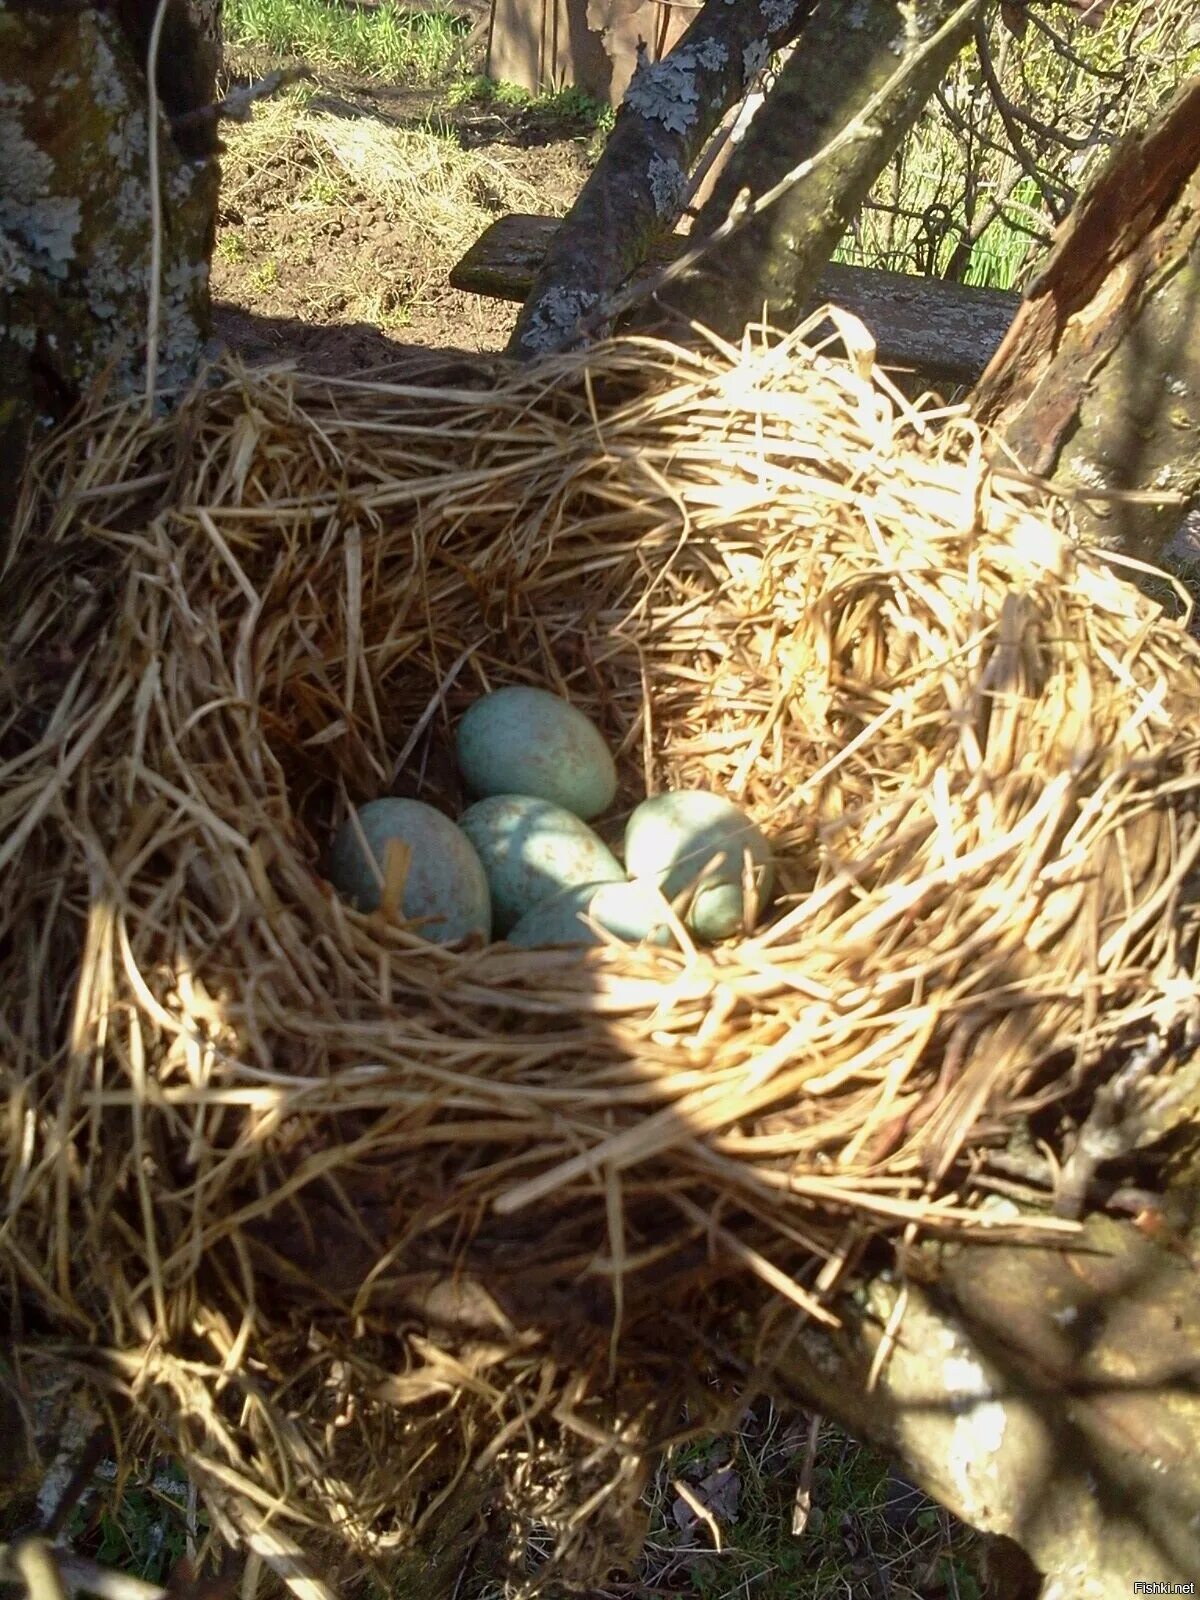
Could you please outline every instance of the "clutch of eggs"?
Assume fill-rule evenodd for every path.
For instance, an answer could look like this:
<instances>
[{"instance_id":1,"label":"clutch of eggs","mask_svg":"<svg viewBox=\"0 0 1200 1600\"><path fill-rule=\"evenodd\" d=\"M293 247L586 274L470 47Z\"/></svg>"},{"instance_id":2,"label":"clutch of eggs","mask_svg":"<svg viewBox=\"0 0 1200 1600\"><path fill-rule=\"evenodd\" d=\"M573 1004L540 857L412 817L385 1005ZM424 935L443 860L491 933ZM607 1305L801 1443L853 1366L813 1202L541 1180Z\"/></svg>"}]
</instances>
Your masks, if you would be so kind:
<instances>
[{"instance_id":1,"label":"clutch of eggs","mask_svg":"<svg viewBox=\"0 0 1200 1600\"><path fill-rule=\"evenodd\" d=\"M457 728L456 756L468 788L479 797L456 824L418 800L389 798L372 801L348 818L334 842L329 873L336 888L362 911L382 906L392 843L404 848L397 910L427 938L450 943L474 935L506 937L517 946L602 943L601 929L627 942L673 942L664 904L668 902L698 940L713 942L750 929L769 902L775 881L772 850L761 830L734 803L708 791L674 791L653 796L634 809L624 833L625 866L586 823L611 805L617 790L616 766L598 730L578 709L546 690L513 685L483 696L468 708Z\"/></svg>"}]
</instances>

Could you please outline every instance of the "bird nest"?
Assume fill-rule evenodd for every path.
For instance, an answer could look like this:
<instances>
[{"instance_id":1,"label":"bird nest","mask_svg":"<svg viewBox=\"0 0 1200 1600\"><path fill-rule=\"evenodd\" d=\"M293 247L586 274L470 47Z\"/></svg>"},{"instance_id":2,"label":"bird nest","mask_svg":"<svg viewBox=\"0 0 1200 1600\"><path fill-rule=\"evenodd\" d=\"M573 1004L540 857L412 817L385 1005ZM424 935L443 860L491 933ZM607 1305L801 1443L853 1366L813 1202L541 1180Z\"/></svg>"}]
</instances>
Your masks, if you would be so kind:
<instances>
[{"instance_id":1,"label":"bird nest","mask_svg":"<svg viewBox=\"0 0 1200 1600\"><path fill-rule=\"evenodd\" d=\"M221 367L165 417L131 404L102 406L45 450L28 482L3 582L0 891L5 1093L3 1255L27 1359L48 1347L106 1393L123 1434L179 1451L217 1522L311 1596L305 1550L363 1572L421 1548L447 1519L503 1502L574 1549L638 1494L638 1441L670 1427L669 1397L699 1392L703 1352L754 1345L742 1312L774 1305L829 1326L870 1249L904 1237L1000 1231L971 1174L1019 1128L1036 1127L1050 1149L1117 1062L1178 1030L1191 1006L1200 776L1200 648L1103 558L1073 545L1065 508L1017 475L988 468L979 431L962 412L914 409L880 375L795 339L689 349L631 337L520 369L482 362L378 384ZM748 809L777 849L778 897L754 934L710 948L439 948L386 914L358 914L322 876L332 835L350 805L391 791L457 810L451 731L473 698L506 682L550 686L589 713L618 757L617 823L645 795L680 785L719 790Z\"/></svg>"}]
</instances>

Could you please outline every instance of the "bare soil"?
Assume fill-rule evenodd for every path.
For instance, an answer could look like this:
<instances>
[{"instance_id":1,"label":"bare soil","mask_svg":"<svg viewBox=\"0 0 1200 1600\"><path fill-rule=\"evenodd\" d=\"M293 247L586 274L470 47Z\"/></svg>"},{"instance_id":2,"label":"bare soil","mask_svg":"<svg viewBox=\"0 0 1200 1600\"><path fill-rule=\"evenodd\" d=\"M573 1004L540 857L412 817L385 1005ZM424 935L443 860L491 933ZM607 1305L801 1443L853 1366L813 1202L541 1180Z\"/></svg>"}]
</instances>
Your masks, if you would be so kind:
<instances>
[{"instance_id":1,"label":"bare soil","mask_svg":"<svg viewBox=\"0 0 1200 1600\"><path fill-rule=\"evenodd\" d=\"M447 106L439 91L359 82L329 72L287 106L267 106L247 131L235 128L227 135L220 218L212 270L217 339L249 361L294 359L310 369L341 375L386 366L417 347L475 351L502 350L515 322L517 305L454 290L446 282L450 269L491 220L515 209L563 215L572 204L592 164L593 136L586 122L517 107ZM421 169L408 172L417 194L400 195L388 173L420 158ZM421 187L436 193L437 215L424 211ZM257 63L238 61L238 76L251 76Z\"/></svg>"}]
</instances>

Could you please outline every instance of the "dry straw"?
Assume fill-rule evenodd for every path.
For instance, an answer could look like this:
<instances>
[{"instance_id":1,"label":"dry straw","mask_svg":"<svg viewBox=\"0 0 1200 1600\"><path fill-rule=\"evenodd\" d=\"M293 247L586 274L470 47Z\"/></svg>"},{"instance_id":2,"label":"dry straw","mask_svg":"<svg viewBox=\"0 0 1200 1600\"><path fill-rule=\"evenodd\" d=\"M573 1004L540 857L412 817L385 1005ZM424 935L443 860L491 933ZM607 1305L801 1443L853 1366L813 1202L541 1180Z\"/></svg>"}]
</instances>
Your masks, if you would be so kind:
<instances>
[{"instance_id":1,"label":"dry straw","mask_svg":"<svg viewBox=\"0 0 1200 1600\"><path fill-rule=\"evenodd\" d=\"M1190 935L1200 837L1200 652L1179 626L1070 538L1059 509L1028 484L991 475L969 419L908 408L879 375L783 341L689 350L631 338L519 370L481 361L387 385L222 368L167 419L101 407L44 454L29 485L5 574L0 883L5 1120L3 1260L35 1349L46 1339L186 1460L216 1518L301 1594L317 1593L300 1551L383 1563L494 1485L571 1545L638 1493L638 1439L658 1427L706 1353L738 1343L732 1309L782 1300L812 1319L836 1321L836 1293L872 1238L995 1227L968 1179L1026 1118L1049 1140L1133 1044L1169 1043L1195 1004ZM595 717L620 757L620 816L663 786L710 786L745 803L778 844L782 893L756 935L712 950L446 951L337 902L322 876L323 853L347 805L396 788L457 806L449 733L473 696L511 680L556 687Z\"/></svg>"}]
</instances>

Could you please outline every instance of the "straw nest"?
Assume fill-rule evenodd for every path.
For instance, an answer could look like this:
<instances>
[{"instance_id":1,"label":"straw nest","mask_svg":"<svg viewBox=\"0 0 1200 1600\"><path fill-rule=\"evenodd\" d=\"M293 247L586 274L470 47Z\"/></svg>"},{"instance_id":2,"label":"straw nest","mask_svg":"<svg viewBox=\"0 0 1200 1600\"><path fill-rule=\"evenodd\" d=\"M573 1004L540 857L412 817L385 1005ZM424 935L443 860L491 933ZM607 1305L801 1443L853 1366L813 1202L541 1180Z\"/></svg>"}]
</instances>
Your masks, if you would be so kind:
<instances>
[{"instance_id":1,"label":"straw nest","mask_svg":"<svg viewBox=\"0 0 1200 1600\"><path fill-rule=\"evenodd\" d=\"M988 1227L967 1175L1028 1118L1055 1148L1059 1107L1079 1108L1131 1046L1169 1037L1189 1005L1200 764L1200 652L1179 625L1072 540L1061 509L1018 478L992 474L968 418L913 411L875 374L790 341L694 350L629 338L518 371L494 364L387 386L222 368L165 419L110 405L55 442L29 484L5 578L0 894L6 1105L4 1258L32 1350L45 1338L185 1459L221 1526L248 1540L300 1590L300 1548L340 1549L359 1567L405 1552L471 1485L495 1484L570 1542L637 1493L636 1438L658 1428L709 1350L739 1341L733 1308L779 1303L828 1322L870 1239ZM742 801L777 843L783 887L754 937L712 949L446 950L338 902L321 874L328 842L347 805L391 790L458 805L447 743L457 716L480 691L512 680L554 686L594 716L620 758L620 814L663 786L706 785Z\"/></svg>"}]
</instances>

